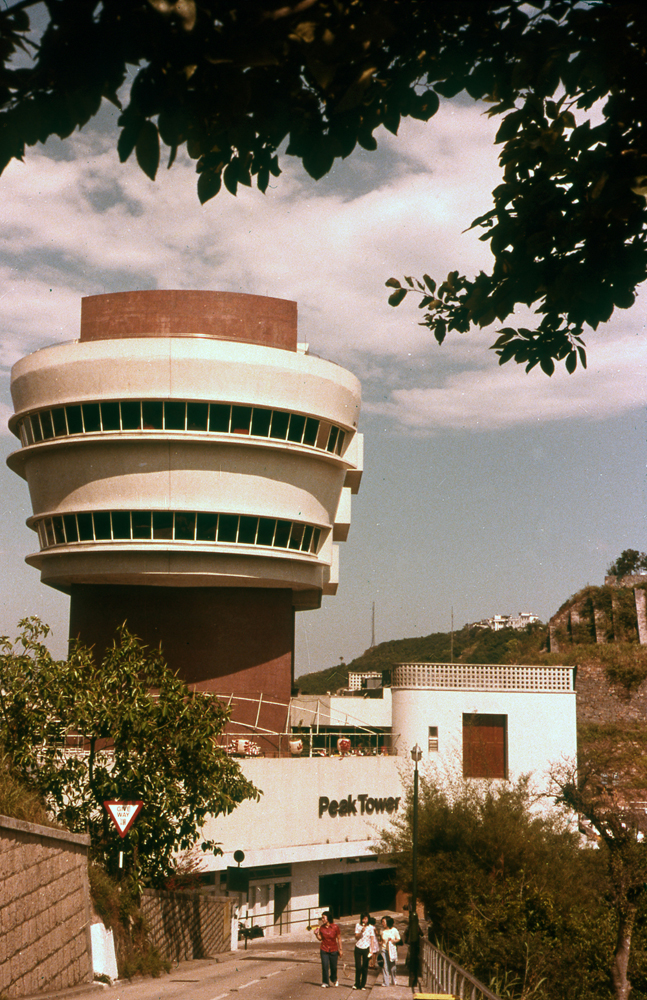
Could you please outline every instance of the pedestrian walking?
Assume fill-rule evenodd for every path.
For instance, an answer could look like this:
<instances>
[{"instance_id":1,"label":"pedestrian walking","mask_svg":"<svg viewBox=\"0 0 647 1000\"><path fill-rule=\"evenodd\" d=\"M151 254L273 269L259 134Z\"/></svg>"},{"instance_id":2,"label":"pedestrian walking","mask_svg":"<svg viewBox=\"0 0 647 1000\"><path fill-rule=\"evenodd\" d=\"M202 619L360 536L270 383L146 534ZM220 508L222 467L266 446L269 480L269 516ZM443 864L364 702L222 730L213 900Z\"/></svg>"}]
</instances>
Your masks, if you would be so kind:
<instances>
[{"instance_id":1,"label":"pedestrian walking","mask_svg":"<svg viewBox=\"0 0 647 1000\"><path fill-rule=\"evenodd\" d=\"M320 923L314 930L315 935L320 943L320 950L322 969L322 989L330 986L339 987L337 976L338 960L343 954L340 927L334 923L334 919L330 911L324 911L321 916Z\"/></svg>"},{"instance_id":2,"label":"pedestrian walking","mask_svg":"<svg viewBox=\"0 0 647 1000\"><path fill-rule=\"evenodd\" d=\"M363 991L366 987L368 968L372 942L375 938L375 932L368 913L361 913L360 919L355 928L355 949L354 953L355 963L355 984L352 989Z\"/></svg>"},{"instance_id":3,"label":"pedestrian walking","mask_svg":"<svg viewBox=\"0 0 647 1000\"><path fill-rule=\"evenodd\" d=\"M390 985L396 985L397 953L397 944L401 942L400 934L394 925L394 921L392 917L384 917L382 920L382 929L381 933L382 943L383 969L383 985L386 987Z\"/></svg>"},{"instance_id":4,"label":"pedestrian walking","mask_svg":"<svg viewBox=\"0 0 647 1000\"><path fill-rule=\"evenodd\" d=\"M376 926L376 919L373 917L369 917L369 922L373 928L374 932L373 936L371 940L370 949L369 968L375 968L377 965L377 957L380 951L380 943L378 939L378 932Z\"/></svg>"}]
</instances>

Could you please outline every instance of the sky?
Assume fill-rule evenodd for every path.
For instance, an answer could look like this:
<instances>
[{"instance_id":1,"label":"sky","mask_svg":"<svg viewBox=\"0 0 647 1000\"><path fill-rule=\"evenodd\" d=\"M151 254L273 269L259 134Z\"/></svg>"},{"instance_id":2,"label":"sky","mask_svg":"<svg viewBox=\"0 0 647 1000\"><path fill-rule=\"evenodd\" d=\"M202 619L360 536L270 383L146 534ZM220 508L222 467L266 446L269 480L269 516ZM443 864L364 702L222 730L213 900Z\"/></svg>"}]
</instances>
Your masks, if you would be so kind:
<instances>
[{"instance_id":1,"label":"sky","mask_svg":"<svg viewBox=\"0 0 647 1000\"><path fill-rule=\"evenodd\" d=\"M11 411L10 368L20 357L45 345L78 338L81 297L108 292L162 288L223 290L296 299L299 311L299 338L315 353L353 371L362 381L365 469L360 493L354 499L349 540L341 546L339 594L323 599L322 609L296 615L296 675L351 660L370 646L373 602L376 642L448 630L494 614L534 613L546 621L570 595L587 584L602 584L607 566L627 547L645 550L645 388L647 384L646 295L587 338L589 370L546 375L511 364L501 367L489 347L496 335L494 326L435 343L412 301L393 309L387 303L386 279L428 273L441 281L454 268L470 276L490 264L489 250L467 226L489 208L498 173L495 126L476 104L445 103L430 124L404 120L397 137L381 132L376 153L358 151L315 184L289 156L265 195L243 187L235 198L225 191L202 207L196 197L194 163L181 158L152 183L133 162L121 165L116 154L116 120L109 107L82 133L29 150L24 163L13 162L0 178L0 324L0 441L5 457L18 446L5 424ZM23 557L36 548L36 535L24 525L30 511L27 485L4 466L0 470L2 496L0 633L15 636L19 618L35 614L52 627L51 651L65 655L69 598L42 585Z\"/></svg>"}]
</instances>

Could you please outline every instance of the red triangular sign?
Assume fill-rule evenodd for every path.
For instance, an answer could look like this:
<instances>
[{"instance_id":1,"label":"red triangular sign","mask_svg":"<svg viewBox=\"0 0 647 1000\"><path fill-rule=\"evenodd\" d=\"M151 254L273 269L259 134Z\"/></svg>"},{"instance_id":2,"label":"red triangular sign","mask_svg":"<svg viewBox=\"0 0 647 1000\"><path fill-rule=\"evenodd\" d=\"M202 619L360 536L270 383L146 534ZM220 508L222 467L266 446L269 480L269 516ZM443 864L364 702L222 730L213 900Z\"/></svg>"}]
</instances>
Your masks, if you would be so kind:
<instances>
[{"instance_id":1,"label":"red triangular sign","mask_svg":"<svg viewBox=\"0 0 647 1000\"><path fill-rule=\"evenodd\" d=\"M109 801L105 801L104 805L115 825L121 837L124 837L131 827L143 806L143 801L126 801L113 800Z\"/></svg>"}]
</instances>

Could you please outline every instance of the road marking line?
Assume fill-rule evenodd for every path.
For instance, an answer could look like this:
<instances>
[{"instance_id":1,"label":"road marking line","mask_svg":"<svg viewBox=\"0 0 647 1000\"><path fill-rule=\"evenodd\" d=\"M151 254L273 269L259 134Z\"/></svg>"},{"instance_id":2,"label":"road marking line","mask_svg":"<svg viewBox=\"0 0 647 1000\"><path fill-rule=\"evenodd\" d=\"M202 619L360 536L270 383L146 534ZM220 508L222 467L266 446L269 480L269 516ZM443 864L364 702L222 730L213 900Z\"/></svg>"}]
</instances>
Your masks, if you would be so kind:
<instances>
[{"instance_id":1,"label":"road marking line","mask_svg":"<svg viewBox=\"0 0 647 1000\"><path fill-rule=\"evenodd\" d=\"M229 995L229 991L225 992L227 993L223 993L214 998L211 999L213 1000L222 1000Z\"/></svg>"},{"instance_id":2,"label":"road marking line","mask_svg":"<svg viewBox=\"0 0 647 1000\"><path fill-rule=\"evenodd\" d=\"M242 990L252 985L260 982L260 979L257 978L239 986L237 990Z\"/></svg>"}]
</instances>

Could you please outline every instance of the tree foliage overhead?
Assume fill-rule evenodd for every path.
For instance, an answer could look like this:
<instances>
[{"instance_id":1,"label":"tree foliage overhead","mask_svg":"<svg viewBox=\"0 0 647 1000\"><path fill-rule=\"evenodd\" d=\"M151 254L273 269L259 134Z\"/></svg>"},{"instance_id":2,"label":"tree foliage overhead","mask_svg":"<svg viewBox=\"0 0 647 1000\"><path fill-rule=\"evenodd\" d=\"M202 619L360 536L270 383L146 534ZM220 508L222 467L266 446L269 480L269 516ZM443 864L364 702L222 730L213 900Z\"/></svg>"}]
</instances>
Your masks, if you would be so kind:
<instances>
[{"instance_id":1,"label":"tree foliage overhead","mask_svg":"<svg viewBox=\"0 0 647 1000\"><path fill-rule=\"evenodd\" d=\"M20 623L23 631L14 645L7 637L0 638L0 743L6 748L13 770L41 795L53 817L72 832L90 832L93 857L115 874L120 850L125 853L126 867L143 877L157 882L173 872L173 853L190 849L198 840L206 816L228 813L239 803L259 794L217 742L229 714L214 696L192 691L168 669L159 652L147 650L124 629L99 666L88 649L76 645L67 661L55 661L42 641L49 629L33 617ZM125 839L121 840L102 803L114 800L143 800L143 808ZM219 850L213 842L204 842L204 849Z\"/></svg>"},{"instance_id":2,"label":"tree foliage overhead","mask_svg":"<svg viewBox=\"0 0 647 1000\"><path fill-rule=\"evenodd\" d=\"M105 98L122 107L118 148L122 161L134 153L144 172L155 178L162 143L169 148L169 166L182 145L196 162L199 200L205 202L225 187L234 194L239 184L267 189L270 176L280 174L279 149L298 158L315 180L358 146L373 151L380 125L395 134L403 117L431 120L441 101L461 94L489 102L489 114L503 117L496 138L501 147L502 182L493 192L494 206L473 222L495 256L491 272L468 278L453 270L446 279L389 279L391 304L398 305L411 289L420 292L425 324L440 344L448 333L505 321L523 304L541 316L534 330L504 325L493 345L501 364L511 360L552 373L557 359L571 372L585 361L583 332L608 320L616 308L629 308L646 271L645 204L647 169L647 9L644 4L606 0L506 0L247 0L239 4L214 0L19 0L0 11L0 168L52 134L65 137L89 121ZM43 33L32 33L29 8L48 13Z\"/></svg>"}]
</instances>

